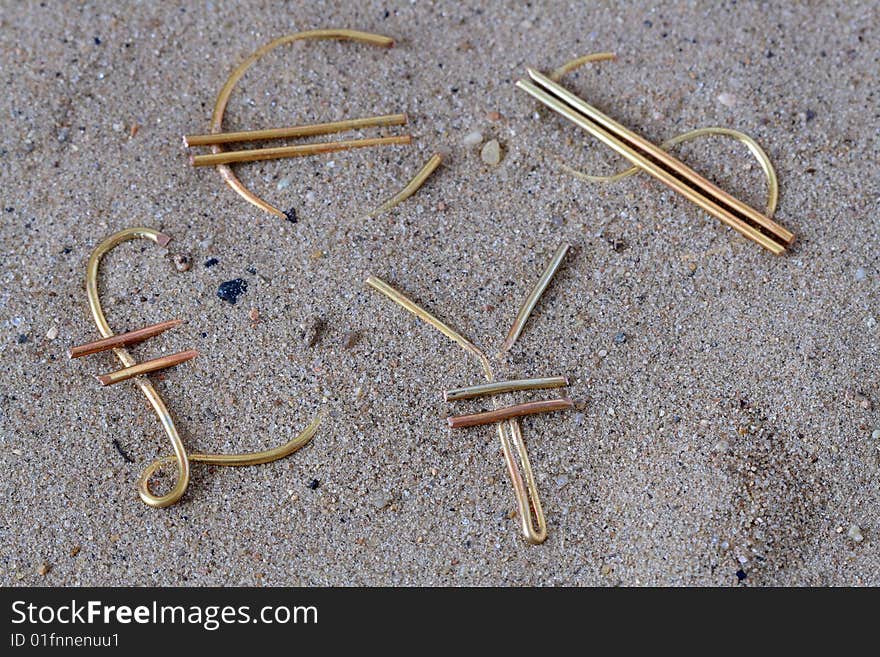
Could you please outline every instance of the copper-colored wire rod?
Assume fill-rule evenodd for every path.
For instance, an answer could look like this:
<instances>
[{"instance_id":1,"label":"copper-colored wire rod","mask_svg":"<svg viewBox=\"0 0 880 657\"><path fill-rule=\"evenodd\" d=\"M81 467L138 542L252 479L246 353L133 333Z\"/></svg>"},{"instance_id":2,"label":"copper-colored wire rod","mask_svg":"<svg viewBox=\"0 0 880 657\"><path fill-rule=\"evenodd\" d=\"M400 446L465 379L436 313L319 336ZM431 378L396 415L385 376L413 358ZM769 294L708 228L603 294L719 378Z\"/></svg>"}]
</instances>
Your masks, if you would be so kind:
<instances>
[{"instance_id":1,"label":"copper-colored wire rod","mask_svg":"<svg viewBox=\"0 0 880 657\"><path fill-rule=\"evenodd\" d=\"M350 140L344 140L301 145L225 152L210 154L191 156L190 161L193 167L210 166L240 162L247 162L306 156L324 153L374 146L401 144L410 144L412 140L411 135L395 136Z\"/></svg>"},{"instance_id":2,"label":"copper-colored wire rod","mask_svg":"<svg viewBox=\"0 0 880 657\"><path fill-rule=\"evenodd\" d=\"M521 307L500 350L505 352L510 350L524 328L525 324L541 296L542 296L556 272L559 268L570 246L567 242L560 245Z\"/></svg>"},{"instance_id":3,"label":"copper-colored wire rod","mask_svg":"<svg viewBox=\"0 0 880 657\"><path fill-rule=\"evenodd\" d=\"M444 391L444 401L454 401L470 399L509 392L528 390L547 389L568 386L568 377L560 376L553 377L522 379L486 383Z\"/></svg>"},{"instance_id":4,"label":"copper-colored wire rod","mask_svg":"<svg viewBox=\"0 0 880 657\"><path fill-rule=\"evenodd\" d=\"M192 359L199 355L198 350L187 350L181 352L153 359L139 363L102 375L96 375L96 379L104 386L107 386L127 380L139 375L145 374L175 366Z\"/></svg>"},{"instance_id":5,"label":"copper-colored wire rod","mask_svg":"<svg viewBox=\"0 0 880 657\"><path fill-rule=\"evenodd\" d=\"M532 69L528 69L528 74L534 83L522 79L516 83L518 87L594 136L632 163L658 179L723 222L775 254L782 254L795 238L792 233L763 214L731 196L668 153L605 115L560 85Z\"/></svg>"},{"instance_id":6,"label":"copper-colored wire rod","mask_svg":"<svg viewBox=\"0 0 880 657\"><path fill-rule=\"evenodd\" d=\"M516 417L573 408L573 403L570 399L560 398L556 399L528 402L506 407L502 407L489 411L473 414L447 417L447 421L450 428L461 428L496 423Z\"/></svg>"},{"instance_id":7,"label":"copper-colored wire rod","mask_svg":"<svg viewBox=\"0 0 880 657\"><path fill-rule=\"evenodd\" d=\"M372 127L406 125L409 117L404 113L393 114L289 127L211 134L183 135L183 143L185 147L206 146L221 144L314 136Z\"/></svg>"},{"instance_id":8,"label":"copper-colored wire rod","mask_svg":"<svg viewBox=\"0 0 880 657\"><path fill-rule=\"evenodd\" d=\"M69 358L73 359L116 348L138 343L162 333L181 324L182 320L176 319L151 325L143 328L72 347L68 351Z\"/></svg>"}]
</instances>

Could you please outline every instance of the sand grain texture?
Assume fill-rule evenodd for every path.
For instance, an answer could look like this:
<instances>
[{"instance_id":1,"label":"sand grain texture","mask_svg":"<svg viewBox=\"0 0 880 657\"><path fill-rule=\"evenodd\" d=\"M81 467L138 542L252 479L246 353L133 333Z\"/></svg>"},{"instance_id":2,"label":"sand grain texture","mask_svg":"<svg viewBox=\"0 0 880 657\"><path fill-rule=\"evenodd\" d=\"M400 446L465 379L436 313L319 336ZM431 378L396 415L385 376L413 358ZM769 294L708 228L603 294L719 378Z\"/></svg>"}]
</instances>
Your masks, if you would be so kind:
<instances>
[{"instance_id":1,"label":"sand grain texture","mask_svg":"<svg viewBox=\"0 0 880 657\"><path fill-rule=\"evenodd\" d=\"M875 3L751 4L695 10L693 4L490 3L482 10L456 3L254 3L248 12L223 3L68 4L64 9L6 2L0 14L2 243L0 429L0 583L9 585L652 584L880 584L880 442L878 328L880 309L877 75L880 16ZM556 152L580 169L610 174L623 163L513 87L528 65L549 71L578 55L611 49L619 59L573 72L563 82L610 115L658 142L692 128L718 124L746 131L767 149L780 175L779 221L799 236L792 253L775 259L645 175L607 186L585 184L559 170ZM131 382L101 390L91 375L118 367L110 353L67 362L66 348L98 338L83 290L86 259L94 245L112 232L140 223L174 236L167 253L147 242L121 245L104 262L100 289L110 323L119 332L178 317L188 323L131 349L139 360L190 348L202 354L156 381L191 451L255 451L291 438L323 407L329 413L312 444L283 462L243 469L194 467L185 500L170 509L150 510L137 499L134 482L146 463L169 452L160 426ZM381 277L495 355L525 295L561 241L574 246L512 351L491 361L498 378L566 375L576 410L522 420L551 534L540 548L524 544L495 432L487 427L451 432L443 417L490 408L488 400L444 404L441 390L482 382L477 364L454 344L362 284L369 273ZM216 93L235 64L272 37L315 27L352 27L393 36L393 50L326 41L279 48L250 70L231 97L225 125L233 131L407 111L415 144L236 166L241 179L297 221L262 214L226 188L215 171L190 169L179 138L206 130ZM760 170L736 144L713 138L679 148L684 160L757 208L765 202ZM417 194L386 215L363 219L440 149L449 155ZM465 140L473 132L499 143L503 159L491 168ZM218 285L240 278L248 284L234 306L217 298ZM536 397L504 394L502 405ZM178 272L178 254L192 265Z\"/></svg>"}]
</instances>

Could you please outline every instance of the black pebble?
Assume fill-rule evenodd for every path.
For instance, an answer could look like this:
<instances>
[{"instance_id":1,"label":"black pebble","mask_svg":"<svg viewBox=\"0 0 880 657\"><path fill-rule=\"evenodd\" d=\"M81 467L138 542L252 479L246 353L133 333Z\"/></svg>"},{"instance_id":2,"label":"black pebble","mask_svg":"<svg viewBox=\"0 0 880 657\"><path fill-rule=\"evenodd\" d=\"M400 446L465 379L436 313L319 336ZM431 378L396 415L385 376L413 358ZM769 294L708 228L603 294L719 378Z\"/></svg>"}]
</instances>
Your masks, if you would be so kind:
<instances>
[{"instance_id":1,"label":"black pebble","mask_svg":"<svg viewBox=\"0 0 880 657\"><path fill-rule=\"evenodd\" d=\"M623 332L621 331L616 334L614 338L614 342L617 344L624 344L627 340L627 335Z\"/></svg>"},{"instance_id":2,"label":"black pebble","mask_svg":"<svg viewBox=\"0 0 880 657\"><path fill-rule=\"evenodd\" d=\"M219 263L219 259L212 257L205 261L204 265L207 269L208 268L212 267Z\"/></svg>"},{"instance_id":3,"label":"black pebble","mask_svg":"<svg viewBox=\"0 0 880 657\"><path fill-rule=\"evenodd\" d=\"M221 299L235 305L239 296L247 290L247 281L243 279L239 278L233 280L227 281L220 284L217 291L217 296Z\"/></svg>"},{"instance_id":4,"label":"black pebble","mask_svg":"<svg viewBox=\"0 0 880 657\"><path fill-rule=\"evenodd\" d=\"M94 44L96 45L100 45L101 43L101 39L98 37L94 37Z\"/></svg>"},{"instance_id":5,"label":"black pebble","mask_svg":"<svg viewBox=\"0 0 880 657\"><path fill-rule=\"evenodd\" d=\"M292 207L284 212L286 219L292 223L297 223L298 219L295 207Z\"/></svg>"},{"instance_id":6,"label":"black pebble","mask_svg":"<svg viewBox=\"0 0 880 657\"><path fill-rule=\"evenodd\" d=\"M320 485L320 483L317 479L313 479L308 483L308 488L312 490L316 490Z\"/></svg>"},{"instance_id":7,"label":"black pebble","mask_svg":"<svg viewBox=\"0 0 880 657\"><path fill-rule=\"evenodd\" d=\"M28 335L24 334L20 334L17 338L17 343L22 344L27 343L29 338Z\"/></svg>"},{"instance_id":8,"label":"black pebble","mask_svg":"<svg viewBox=\"0 0 880 657\"><path fill-rule=\"evenodd\" d=\"M738 579L740 582L746 579L747 575L742 569L738 569L740 570L736 571L736 575Z\"/></svg>"}]
</instances>

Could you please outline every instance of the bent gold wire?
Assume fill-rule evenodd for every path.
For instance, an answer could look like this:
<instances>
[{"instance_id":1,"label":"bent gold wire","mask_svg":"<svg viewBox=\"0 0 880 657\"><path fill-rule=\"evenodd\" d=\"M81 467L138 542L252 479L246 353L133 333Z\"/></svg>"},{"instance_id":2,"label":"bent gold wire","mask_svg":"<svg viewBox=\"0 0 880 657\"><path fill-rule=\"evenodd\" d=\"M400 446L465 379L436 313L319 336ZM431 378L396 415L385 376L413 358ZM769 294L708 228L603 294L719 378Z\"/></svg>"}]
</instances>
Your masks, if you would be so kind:
<instances>
[{"instance_id":1,"label":"bent gold wire","mask_svg":"<svg viewBox=\"0 0 880 657\"><path fill-rule=\"evenodd\" d=\"M498 423L498 433L504 457L512 482L524 536L530 544L539 544L545 541L547 536L546 522L540 502L532 468L523 440L519 423L515 417ZM478 359L488 382L494 382L494 377L489 360L484 353L469 340L388 284L374 276L369 276L366 283L427 323L455 342ZM493 400L493 406L497 408L497 400Z\"/></svg>"},{"instance_id":2,"label":"bent gold wire","mask_svg":"<svg viewBox=\"0 0 880 657\"><path fill-rule=\"evenodd\" d=\"M745 145L760 165L766 181L768 195L765 212L768 217L773 217L778 203L778 180L775 170L769 157L759 144L750 136L738 130L720 127L706 127L689 131L667 140L658 145L660 149L667 151L679 144L685 143L706 136L725 136L736 140ZM588 174L560 161L560 166L569 173L584 181L596 183L614 183L641 172L641 168L634 166L614 174L602 176Z\"/></svg>"},{"instance_id":3,"label":"bent gold wire","mask_svg":"<svg viewBox=\"0 0 880 657\"><path fill-rule=\"evenodd\" d=\"M765 213L768 218L773 218L778 202L778 179L770 158L763 149L751 136L734 129L713 126L692 130L669 139L659 144L659 149L666 151L677 145L695 140L705 136L721 136L731 138L745 145L761 167L767 184L767 200ZM554 155L560 162L561 167L567 172L585 181L596 183L613 183L624 179L641 171L641 167L633 166L616 174L602 176L590 175L565 163L560 156ZM589 54L570 61L554 70L548 77L555 82L559 82L563 76L586 64L617 59L616 55L610 52Z\"/></svg>"},{"instance_id":4,"label":"bent gold wire","mask_svg":"<svg viewBox=\"0 0 880 657\"><path fill-rule=\"evenodd\" d=\"M235 68L219 92L214 108L210 125L210 132L214 134L223 132L222 123L226 107L233 89L239 80L254 63L279 46L302 40L348 40L388 48L392 47L394 43L393 39L382 35L347 29L320 29L294 33L274 39L257 50ZM282 218L286 216L282 211L249 190L238 178L228 164L222 164L216 166L227 185L247 201L261 209ZM222 145L214 144L211 151L215 154L224 152Z\"/></svg>"},{"instance_id":5,"label":"bent gold wire","mask_svg":"<svg viewBox=\"0 0 880 657\"><path fill-rule=\"evenodd\" d=\"M160 508L169 506L180 500L187 488L190 476L190 460L215 465L255 465L280 459L298 450L312 438L324 414L319 414L302 432L290 441L273 449L257 453L224 455L195 453L188 455L172 418L162 398L146 377L135 377L134 381L153 407L171 443L174 454L157 460L145 469L138 481L137 488L142 501L151 507ZM94 249L87 263L86 289L89 306L98 330L105 339L114 335L108 324L101 305L98 289L99 265L104 255L122 242L137 239L146 239L164 247L172 240L169 236L150 228L134 227L116 233L105 239ZM156 495L149 490L149 479L161 466L176 463L177 477L170 491L164 495ZM125 348L117 347L112 350L126 368L138 364Z\"/></svg>"},{"instance_id":6,"label":"bent gold wire","mask_svg":"<svg viewBox=\"0 0 880 657\"><path fill-rule=\"evenodd\" d=\"M439 152L434 154L416 174L399 192L372 211L367 216L371 218L392 209L413 195L424 183L427 179L442 163L443 155Z\"/></svg>"}]
</instances>

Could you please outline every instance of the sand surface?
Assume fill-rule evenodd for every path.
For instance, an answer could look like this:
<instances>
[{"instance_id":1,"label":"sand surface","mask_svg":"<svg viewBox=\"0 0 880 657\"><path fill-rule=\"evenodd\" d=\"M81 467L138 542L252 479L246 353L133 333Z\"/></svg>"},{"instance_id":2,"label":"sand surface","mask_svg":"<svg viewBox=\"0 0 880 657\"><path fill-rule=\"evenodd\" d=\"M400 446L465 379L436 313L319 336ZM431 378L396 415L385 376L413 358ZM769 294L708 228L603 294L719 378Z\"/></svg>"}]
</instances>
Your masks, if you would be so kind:
<instances>
[{"instance_id":1,"label":"sand surface","mask_svg":"<svg viewBox=\"0 0 880 657\"><path fill-rule=\"evenodd\" d=\"M672 3L381 3L72 3L4 2L0 13L2 240L0 427L0 583L11 585L731 585L880 584L880 357L880 221L878 217L878 9L876 3ZM657 142L703 125L735 127L757 138L777 166L781 192L777 219L799 236L790 254L774 257L643 174L609 186L585 183L560 170L560 158L591 172L614 173L622 161L512 86L528 65L547 70L592 51L616 51L619 60L582 69L564 82L595 105ZM192 482L181 504L159 511L141 504L134 485L145 464L170 450L159 424L133 382L102 389L92 377L119 367L111 353L68 362L66 348L99 337L88 311L84 283L87 255L103 237L134 224L154 227L174 236L167 252L145 241L117 247L102 263L101 292L110 323L118 331L179 317L187 324L132 349L139 360L194 347L202 356L155 379L190 450L235 452L265 449L290 439L322 409L328 414L312 444L282 462L250 468L192 467ZM264 214L227 189L215 170L189 168L180 135L206 131L216 94L235 65L274 36L317 27L349 27L387 34L398 42L392 50L334 41L279 48L254 67L231 95L225 127L249 129L406 111L415 144L237 166L242 181L298 218L295 223ZM521 538L513 495L493 427L449 431L446 415L489 408L489 400L446 404L442 389L481 382L478 363L450 341L363 284L368 274L380 275L489 352L497 378L567 374L576 409L522 421L549 526L547 543L531 547ZM686 161L756 208L766 203L763 174L742 145L714 137L678 148ZM573 248L510 355L495 356L525 294L563 240ZM368 219L363 215L393 193L438 149L447 161L418 194L390 213ZM502 145L502 163L490 168L464 138L475 130ZM235 306L217 297L218 285L241 277L248 285ZM309 332L318 319L325 327L311 347ZM179 254L192 259L188 272L174 267ZM505 395L504 404L543 395Z\"/></svg>"}]
</instances>

